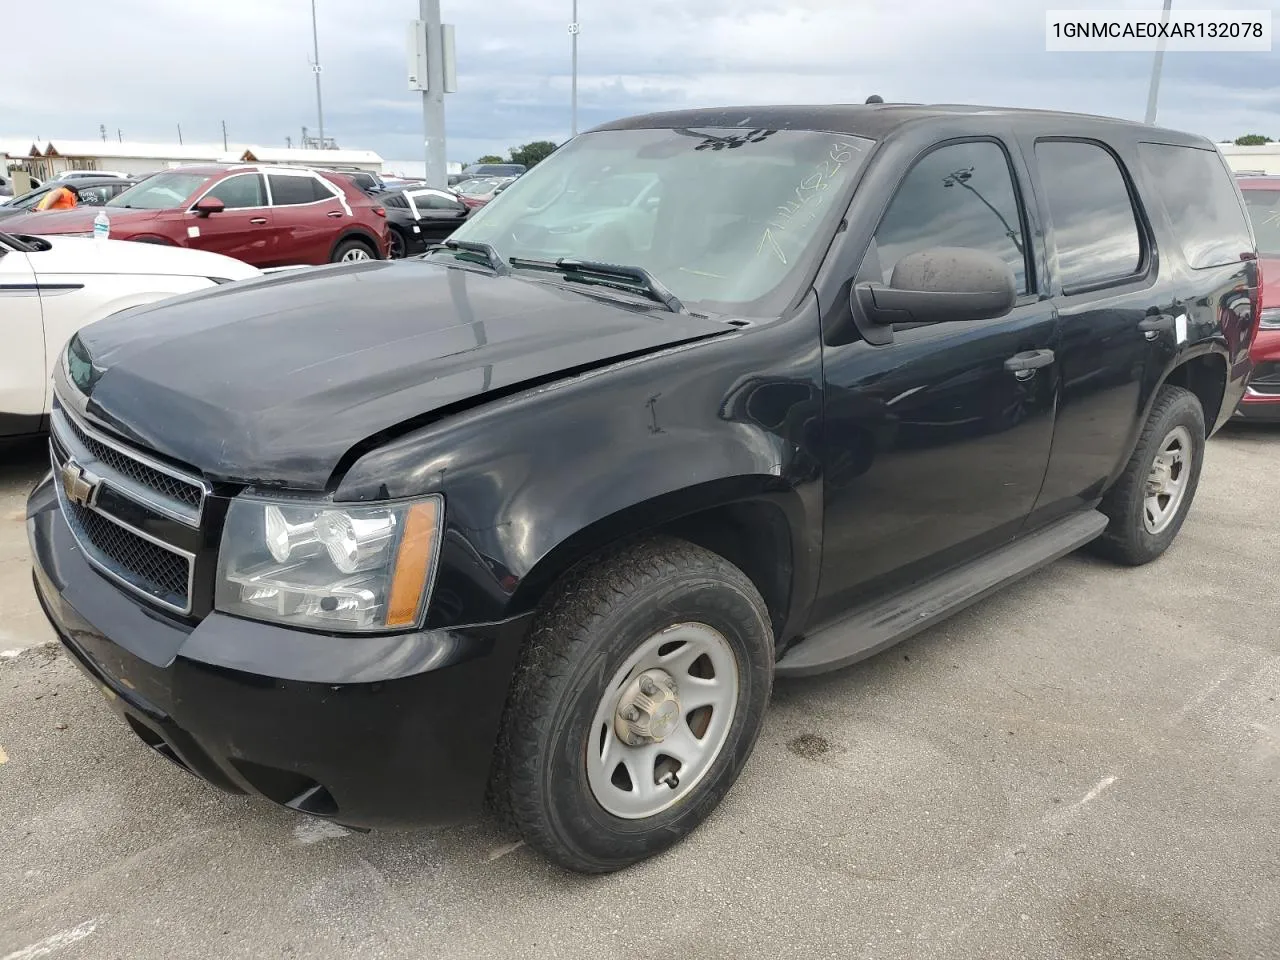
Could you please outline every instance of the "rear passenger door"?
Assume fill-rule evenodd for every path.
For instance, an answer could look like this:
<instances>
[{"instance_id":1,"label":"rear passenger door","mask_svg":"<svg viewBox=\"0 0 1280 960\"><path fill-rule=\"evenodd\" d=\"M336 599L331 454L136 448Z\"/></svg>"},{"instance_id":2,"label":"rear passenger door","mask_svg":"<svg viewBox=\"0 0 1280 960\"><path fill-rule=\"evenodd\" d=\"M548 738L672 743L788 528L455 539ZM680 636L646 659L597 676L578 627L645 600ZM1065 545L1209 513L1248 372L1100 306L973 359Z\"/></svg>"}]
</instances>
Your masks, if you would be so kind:
<instances>
[{"instance_id":1,"label":"rear passenger door","mask_svg":"<svg viewBox=\"0 0 1280 960\"><path fill-rule=\"evenodd\" d=\"M282 265L327 263L344 220L350 217L345 198L339 199L332 188L308 172L281 171L267 173L277 241L276 260Z\"/></svg>"},{"instance_id":2,"label":"rear passenger door","mask_svg":"<svg viewBox=\"0 0 1280 960\"><path fill-rule=\"evenodd\" d=\"M1140 203L1131 172L1111 147L1095 140L1041 136L1023 144L1032 165L1046 236L1052 289L1061 320L1057 354L1061 379L1061 394L1047 476L1033 516L1033 523L1048 521L1097 501L1114 473L1122 468L1143 404L1143 382L1163 366L1156 318L1176 309L1161 290L1150 224ZM1172 259L1159 267L1168 272L1177 268Z\"/></svg>"},{"instance_id":3,"label":"rear passenger door","mask_svg":"<svg viewBox=\"0 0 1280 960\"><path fill-rule=\"evenodd\" d=\"M824 542L821 580L813 619L822 621L871 596L900 589L1010 541L1030 514L1044 476L1052 438L1056 371L1053 361L1055 318L1052 306L1037 288L1035 258L1020 189L1005 142L987 138L936 145L921 156L898 183L859 270L858 279L887 283L898 260L911 253L934 247L966 247L993 253L1011 266L1019 296L1011 313L998 319L919 324L895 328L892 343L876 346L863 340L824 348L825 400ZM1036 365L1009 364L1014 357L1035 357Z\"/></svg>"}]
</instances>

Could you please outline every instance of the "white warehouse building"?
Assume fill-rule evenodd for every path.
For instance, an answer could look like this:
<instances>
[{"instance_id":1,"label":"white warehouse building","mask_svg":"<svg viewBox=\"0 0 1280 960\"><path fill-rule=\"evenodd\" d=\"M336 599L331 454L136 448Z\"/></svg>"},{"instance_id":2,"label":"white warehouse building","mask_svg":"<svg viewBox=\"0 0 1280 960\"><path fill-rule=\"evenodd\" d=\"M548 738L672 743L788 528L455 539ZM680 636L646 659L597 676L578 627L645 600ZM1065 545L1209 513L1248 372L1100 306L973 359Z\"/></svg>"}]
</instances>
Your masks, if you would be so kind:
<instances>
[{"instance_id":1,"label":"white warehouse building","mask_svg":"<svg viewBox=\"0 0 1280 960\"><path fill-rule=\"evenodd\" d=\"M60 140L28 142L5 139L5 150L11 158L20 160L36 178L47 179L68 170L101 170L133 175L146 174L186 164L255 162L340 167L345 169L381 172L383 159L374 151L338 149L334 150L270 148L247 144L173 144L92 140Z\"/></svg>"}]
</instances>

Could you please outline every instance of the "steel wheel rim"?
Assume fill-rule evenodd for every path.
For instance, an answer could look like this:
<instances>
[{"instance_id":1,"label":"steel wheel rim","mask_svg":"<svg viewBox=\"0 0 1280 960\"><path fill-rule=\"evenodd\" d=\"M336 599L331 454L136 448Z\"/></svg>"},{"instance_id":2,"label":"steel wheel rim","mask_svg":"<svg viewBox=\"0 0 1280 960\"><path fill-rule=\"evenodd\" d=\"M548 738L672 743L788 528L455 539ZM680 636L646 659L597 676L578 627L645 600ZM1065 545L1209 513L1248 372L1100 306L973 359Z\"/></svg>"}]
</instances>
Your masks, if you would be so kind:
<instances>
[{"instance_id":1,"label":"steel wheel rim","mask_svg":"<svg viewBox=\"0 0 1280 960\"><path fill-rule=\"evenodd\" d=\"M342 254L341 261L346 262L350 262L363 261L371 259L369 253L362 247L354 247Z\"/></svg>"},{"instance_id":2,"label":"steel wheel rim","mask_svg":"<svg viewBox=\"0 0 1280 960\"><path fill-rule=\"evenodd\" d=\"M612 677L595 711L586 744L586 771L592 795L606 812L623 819L644 819L663 812L690 795L716 761L727 740L736 712L739 678L737 658L723 634L703 623L680 623L647 637ZM623 741L618 734L616 719L620 709L620 699L644 673L663 670L674 680L678 691L679 718L672 731L658 741L635 745ZM677 784L670 784L673 773Z\"/></svg>"},{"instance_id":3,"label":"steel wheel rim","mask_svg":"<svg viewBox=\"0 0 1280 960\"><path fill-rule=\"evenodd\" d=\"M1190 431L1184 426L1177 426L1167 434L1161 443L1147 478L1143 507L1144 526L1150 534L1160 534L1173 522L1186 495L1194 455Z\"/></svg>"}]
</instances>

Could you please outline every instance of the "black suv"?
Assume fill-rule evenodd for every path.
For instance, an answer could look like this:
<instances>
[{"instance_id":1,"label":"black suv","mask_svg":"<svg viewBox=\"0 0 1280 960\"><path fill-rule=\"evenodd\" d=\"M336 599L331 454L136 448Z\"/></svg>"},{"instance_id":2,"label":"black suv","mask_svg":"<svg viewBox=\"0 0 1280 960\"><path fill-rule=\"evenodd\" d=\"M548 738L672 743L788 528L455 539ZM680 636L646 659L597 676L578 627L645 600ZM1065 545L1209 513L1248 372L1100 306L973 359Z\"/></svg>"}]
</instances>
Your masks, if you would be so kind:
<instances>
[{"instance_id":1,"label":"black suv","mask_svg":"<svg viewBox=\"0 0 1280 960\"><path fill-rule=\"evenodd\" d=\"M705 818L737 778L759 735L774 678L836 669L878 651L1086 543L1124 565L1157 559L1175 538L1195 495L1208 436L1230 417L1244 391L1261 285L1251 229L1229 170L1208 140L1150 126L1058 113L968 107L878 105L703 109L620 120L576 137L423 258L343 265L233 284L108 318L73 337L55 373L51 474L30 496L28 522L38 594L64 645L146 745L214 784L357 827L409 825L471 816L487 798L539 850L577 871L615 870L671 845Z\"/></svg>"}]
</instances>

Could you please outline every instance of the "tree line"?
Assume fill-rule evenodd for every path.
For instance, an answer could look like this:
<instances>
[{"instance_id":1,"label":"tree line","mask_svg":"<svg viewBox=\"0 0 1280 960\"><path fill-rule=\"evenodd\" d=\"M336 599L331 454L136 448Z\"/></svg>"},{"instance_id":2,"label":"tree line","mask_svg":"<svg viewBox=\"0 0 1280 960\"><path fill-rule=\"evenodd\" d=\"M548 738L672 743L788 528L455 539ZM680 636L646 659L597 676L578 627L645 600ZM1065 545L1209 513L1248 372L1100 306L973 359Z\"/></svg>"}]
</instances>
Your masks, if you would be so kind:
<instances>
[{"instance_id":1,"label":"tree line","mask_svg":"<svg viewBox=\"0 0 1280 960\"><path fill-rule=\"evenodd\" d=\"M478 158L474 163L513 163L522 164L530 168L551 154L558 147L554 142L543 140L528 143L521 146L509 148L509 156L505 158L497 155L485 155Z\"/></svg>"}]
</instances>

